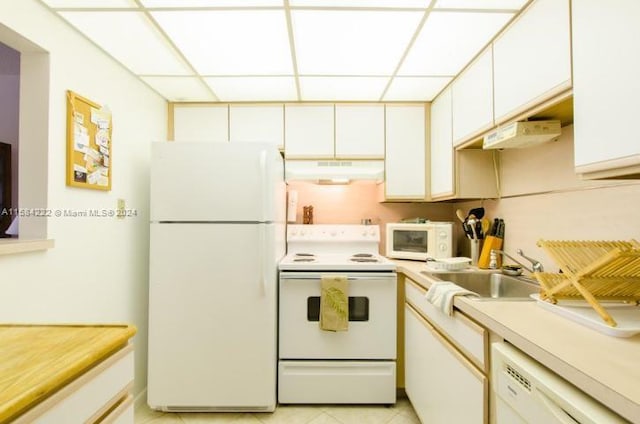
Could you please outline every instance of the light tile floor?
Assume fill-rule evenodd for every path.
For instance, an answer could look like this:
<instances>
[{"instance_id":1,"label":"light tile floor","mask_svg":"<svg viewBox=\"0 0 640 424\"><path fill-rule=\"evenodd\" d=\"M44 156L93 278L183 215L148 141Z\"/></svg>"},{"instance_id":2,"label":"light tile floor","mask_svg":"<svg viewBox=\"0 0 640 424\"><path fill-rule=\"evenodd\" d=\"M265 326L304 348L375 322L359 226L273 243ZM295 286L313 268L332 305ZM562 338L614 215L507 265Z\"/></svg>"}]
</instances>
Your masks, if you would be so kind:
<instances>
[{"instance_id":1,"label":"light tile floor","mask_svg":"<svg viewBox=\"0 0 640 424\"><path fill-rule=\"evenodd\" d=\"M151 410L145 404L135 409L135 424L195 424L218 423L249 424L421 424L407 398L399 398L396 404L392 406L376 405L322 405L318 406L304 405L286 405L278 406L275 412L271 413L164 413Z\"/></svg>"}]
</instances>

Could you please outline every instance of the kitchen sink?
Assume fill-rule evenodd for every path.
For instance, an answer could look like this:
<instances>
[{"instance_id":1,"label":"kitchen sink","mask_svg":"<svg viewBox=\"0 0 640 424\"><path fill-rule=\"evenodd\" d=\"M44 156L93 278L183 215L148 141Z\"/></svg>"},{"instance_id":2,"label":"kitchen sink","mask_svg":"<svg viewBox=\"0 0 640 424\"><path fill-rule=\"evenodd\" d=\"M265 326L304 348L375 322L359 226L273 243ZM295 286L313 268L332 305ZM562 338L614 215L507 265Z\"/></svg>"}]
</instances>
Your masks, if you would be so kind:
<instances>
[{"instance_id":1,"label":"kitchen sink","mask_svg":"<svg viewBox=\"0 0 640 424\"><path fill-rule=\"evenodd\" d=\"M488 300L503 300L507 301L526 300L532 300L529 294L539 293L540 287L535 281L527 278L510 276L499 273L473 272L433 272L421 271L421 273L433 280L450 281L466 289L476 293L480 296L479 298L471 297L469 299Z\"/></svg>"}]
</instances>

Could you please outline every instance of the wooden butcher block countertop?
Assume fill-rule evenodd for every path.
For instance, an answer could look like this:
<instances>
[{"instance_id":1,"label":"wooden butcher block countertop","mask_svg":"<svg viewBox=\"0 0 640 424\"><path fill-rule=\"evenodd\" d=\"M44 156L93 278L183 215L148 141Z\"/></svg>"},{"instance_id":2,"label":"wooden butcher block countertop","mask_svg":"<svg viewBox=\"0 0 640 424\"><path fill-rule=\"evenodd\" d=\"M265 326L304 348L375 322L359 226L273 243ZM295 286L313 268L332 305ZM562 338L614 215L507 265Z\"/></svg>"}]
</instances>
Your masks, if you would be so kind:
<instances>
[{"instance_id":1,"label":"wooden butcher block countertop","mask_svg":"<svg viewBox=\"0 0 640 424\"><path fill-rule=\"evenodd\" d=\"M127 325L34 325L0 324L0 423L8 422L55 392L113 353L126 345L128 341L136 332L136 327Z\"/></svg>"}]
</instances>

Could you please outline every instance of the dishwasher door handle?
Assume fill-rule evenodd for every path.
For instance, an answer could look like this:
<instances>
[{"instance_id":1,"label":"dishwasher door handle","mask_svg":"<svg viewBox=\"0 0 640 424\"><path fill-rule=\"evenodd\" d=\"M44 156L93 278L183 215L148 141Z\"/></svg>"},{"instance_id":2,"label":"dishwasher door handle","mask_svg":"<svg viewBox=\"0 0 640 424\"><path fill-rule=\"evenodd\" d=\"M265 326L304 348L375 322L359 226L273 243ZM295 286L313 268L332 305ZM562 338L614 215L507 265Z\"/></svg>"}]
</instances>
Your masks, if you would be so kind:
<instances>
[{"instance_id":1,"label":"dishwasher door handle","mask_svg":"<svg viewBox=\"0 0 640 424\"><path fill-rule=\"evenodd\" d=\"M580 424L574 418L558 405L544 393L536 389L535 393L542 403L546 408L558 421L558 423L565 424Z\"/></svg>"}]
</instances>

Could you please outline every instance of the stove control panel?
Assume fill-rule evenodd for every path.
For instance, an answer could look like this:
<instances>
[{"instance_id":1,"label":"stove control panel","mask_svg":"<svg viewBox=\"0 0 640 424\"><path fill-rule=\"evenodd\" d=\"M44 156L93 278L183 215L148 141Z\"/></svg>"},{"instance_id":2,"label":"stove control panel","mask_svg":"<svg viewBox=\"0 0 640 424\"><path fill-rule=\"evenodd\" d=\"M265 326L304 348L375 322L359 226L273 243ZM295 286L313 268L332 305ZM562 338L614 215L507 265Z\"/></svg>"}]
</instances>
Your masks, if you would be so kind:
<instances>
[{"instance_id":1,"label":"stove control panel","mask_svg":"<svg viewBox=\"0 0 640 424\"><path fill-rule=\"evenodd\" d=\"M380 238L380 231L378 225L356 225L322 224L303 225L295 224L289 224L287 227L287 241L306 241L321 242L325 241L329 242L338 241L350 242L359 241L379 242Z\"/></svg>"}]
</instances>

